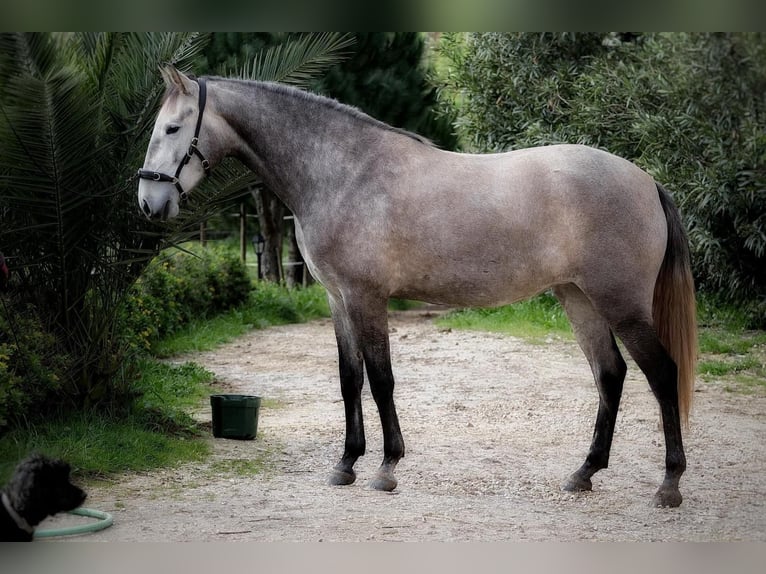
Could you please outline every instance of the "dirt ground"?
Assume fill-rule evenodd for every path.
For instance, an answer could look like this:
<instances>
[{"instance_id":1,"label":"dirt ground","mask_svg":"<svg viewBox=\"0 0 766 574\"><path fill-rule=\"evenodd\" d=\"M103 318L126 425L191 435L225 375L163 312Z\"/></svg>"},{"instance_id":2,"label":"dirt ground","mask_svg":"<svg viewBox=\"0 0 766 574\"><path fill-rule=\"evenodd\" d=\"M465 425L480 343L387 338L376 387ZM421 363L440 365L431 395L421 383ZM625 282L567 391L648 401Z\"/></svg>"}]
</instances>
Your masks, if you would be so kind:
<instances>
[{"instance_id":1,"label":"dirt ground","mask_svg":"<svg viewBox=\"0 0 766 574\"><path fill-rule=\"evenodd\" d=\"M252 332L215 351L183 357L206 366L230 392L263 396L255 441L210 438L214 451L209 460L149 474L124 476L112 484L91 488L86 506L114 514L113 527L69 540L108 541L581 541L766 541L766 398L727 393L714 383L698 382L691 428L684 437L689 467L680 484L684 501L679 509L655 509L649 504L663 474L664 444L658 424L658 408L640 371L630 362L609 468L596 474L592 493L571 494L561 491L560 484L584 459L591 437L598 397L586 362L575 342L556 340L537 345L504 335L439 329L431 313L421 310L391 313L390 329L396 386L395 397L407 451L396 472L400 485L391 494L374 491L367 486L382 458L382 436L375 406L366 387L364 401L368 453L357 462L357 483L346 487L327 486L326 477L343 450L344 422L337 372L337 356L331 321L325 320ZM210 405L203 405L198 416L210 420ZM264 472L252 473L253 464L239 461L257 461ZM54 519L41 528L57 525Z\"/></svg>"}]
</instances>

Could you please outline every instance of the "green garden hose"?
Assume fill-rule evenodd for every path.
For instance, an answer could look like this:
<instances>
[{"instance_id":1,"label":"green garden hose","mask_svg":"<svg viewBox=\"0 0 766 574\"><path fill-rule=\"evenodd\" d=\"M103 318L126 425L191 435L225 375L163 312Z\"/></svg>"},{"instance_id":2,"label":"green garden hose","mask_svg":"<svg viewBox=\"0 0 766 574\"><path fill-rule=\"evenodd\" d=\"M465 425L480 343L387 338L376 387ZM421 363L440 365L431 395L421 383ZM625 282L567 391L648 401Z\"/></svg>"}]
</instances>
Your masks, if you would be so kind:
<instances>
[{"instance_id":1,"label":"green garden hose","mask_svg":"<svg viewBox=\"0 0 766 574\"><path fill-rule=\"evenodd\" d=\"M113 517L108 513L96 510L85 508L79 508L68 512L70 514L99 519L98 521L69 527L54 529L36 530L34 534L34 538L39 538L63 536L75 535L99 531L105 529L113 524Z\"/></svg>"}]
</instances>

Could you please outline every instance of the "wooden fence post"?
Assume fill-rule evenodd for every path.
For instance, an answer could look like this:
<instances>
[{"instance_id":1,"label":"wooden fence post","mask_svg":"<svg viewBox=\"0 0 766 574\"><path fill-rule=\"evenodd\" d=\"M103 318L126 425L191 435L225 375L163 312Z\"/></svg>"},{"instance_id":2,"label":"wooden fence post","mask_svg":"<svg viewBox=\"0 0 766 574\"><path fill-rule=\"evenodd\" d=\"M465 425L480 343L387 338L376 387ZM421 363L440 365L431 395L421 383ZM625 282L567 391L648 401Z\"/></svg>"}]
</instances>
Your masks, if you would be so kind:
<instances>
[{"instance_id":1,"label":"wooden fence post","mask_svg":"<svg viewBox=\"0 0 766 574\"><path fill-rule=\"evenodd\" d=\"M243 200L240 205L240 256L243 263L246 261L247 245L247 236L246 213L246 204Z\"/></svg>"}]
</instances>

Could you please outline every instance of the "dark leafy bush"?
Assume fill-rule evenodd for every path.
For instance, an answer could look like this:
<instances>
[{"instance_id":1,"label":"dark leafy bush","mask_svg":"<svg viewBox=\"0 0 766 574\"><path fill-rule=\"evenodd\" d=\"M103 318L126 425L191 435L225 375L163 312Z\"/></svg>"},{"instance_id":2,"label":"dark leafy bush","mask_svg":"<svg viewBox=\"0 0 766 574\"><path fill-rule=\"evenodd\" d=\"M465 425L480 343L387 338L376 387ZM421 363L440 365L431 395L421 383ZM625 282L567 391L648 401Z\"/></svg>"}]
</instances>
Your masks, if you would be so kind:
<instances>
[{"instance_id":1,"label":"dark leafy bush","mask_svg":"<svg viewBox=\"0 0 766 574\"><path fill-rule=\"evenodd\" d=\"M759 33L698 34L488 33L464 36L448 35L442 46L454 64L448 81L459 112L458 126L464 142L475 151L497 151L564 142L597 146L638 163L674 194L689 232L693 269L698 287L746 310L752 326L766 326L766 103L766 36Z\"/></svg>"},{"instance_id":2,"label":"dark leafy bush","mask_svg":"<svg viewBox=\"0 0 766 574\"><path fill-rule=\"evenodd\" d=\"M0 332L7 334L0 342L0 430L26 417L28 411L46 411L61 397L68 370L71 366L71 359L62 351L62 347L53 335L45 329L34 313L19 306L13 315L0 315Z\"/></svg>"},{"instance_id":3,"label":"dark leafy bush","mask_svg":"<svg viewBox=\"0 0 766 574\"><path fill-rule=\"evenodd\" d=\"M88 381L70 381L73 361L64 343L42 322L32 306L24 306L7 298L2 305L13 312L0 314L0 408L0 430L26 419L33 419L73 407L93 405L99 402L128 406L125 398L144 392L134 386L137 373L134 361L125 361L125 357L138 356L148 351L157 339L180 328L192 319L206 318L241 304L247 300L251 289L251 283L246 268L236 255L217 250L201 250L196 255L180 252L156 259L132 288L121 309L114 330L110 335L112 354L101 356L92 370L103 374ZM83 387L88 390L87 400L82 397Z\"/></svg>"},{"instance_id":4,"label":"dark leafy bush","mask_svg":"<svg viewBox=\"0 0 766 574\"><path fill-rule=\"evenodd\" d=\"M133 288L122 310L123 325L131 347L135 350L150 350L153 342L165 335L175 332L193 319L206 318L239 305L247 300L251 287L251 282L246 267L237 256L224 250L200 249L195 253L179 252L154 260Z\"/></svg>"}]
</instances>

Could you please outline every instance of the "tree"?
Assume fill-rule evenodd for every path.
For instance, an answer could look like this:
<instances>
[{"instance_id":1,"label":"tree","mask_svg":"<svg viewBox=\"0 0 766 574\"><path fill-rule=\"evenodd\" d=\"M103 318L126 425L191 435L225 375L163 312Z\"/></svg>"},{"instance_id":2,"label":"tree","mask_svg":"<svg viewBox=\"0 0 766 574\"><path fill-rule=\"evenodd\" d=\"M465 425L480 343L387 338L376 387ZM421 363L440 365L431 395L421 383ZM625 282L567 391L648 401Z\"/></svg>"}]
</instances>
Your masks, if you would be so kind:
<instances>
[{"instance_id":1,"label":"tree","mask_svg":"<svg viewBox=\"0 0 766 574\"><path fill-rule=\"evenodd\" d=\"M7 360L0 372L0 420L3 406L23 414L25 405L35 402L42 411L52 404L84 405L127 392L114 382L123 354L113 319L123 296L149 259L159 249L163 234L140 217L135 205L135 184L131 179L145 152L146 136L163 90L157 80L157 66L164 61L175 61L184 67L201 45L197 35L82 34L68 35L36 34L3 34L0 38L0 149L0 209L3 219L0 241L11 271L10 294L3 300L1 344L5 345ZM53 375L42 363L52 364Z\"/></svg>"},{"instance_id":2,"label":"tree","mask_svg":"<svg viewBox=\"0 0 766 574\"><path fill-rule=\"evenodd\" d=\"M766 197L762 192L766 183L765 125L766 119L766 50L763 34L568 34L495 34L447 35L442 47L454 64L448 83L458 102L458 130L469 148L479 151L496 151L563 142L595 145L638 163L674 193L689 230L695 278L699 288L748 307L754 325L766 325Z\"/></svg>"},{"instance_id":3,"label":"tree","mask_svg":"<svg viewBox=\"0 0 766 574\"><path fill-rule=\"evenodd\" d=\"M426 47L423 35L415 32L384 33L380 32L365 32L355 34L356 40L351 57L330 68L326 74L314 84L313 90L359 108L370 115L391 125L415 132L434 141L438 145L446 149L455 149L457 141L452 124L452 117L438 107L437 87L431 80L432 69L426 58Z\"/></svg>"},{"instance_id":4,"label":"tree","mask_svg":"<svg viewBox=\"0 0 766 574\"><path fill-rule=\"evenodd\" d=\"M135 171L141 165L163 89L157 67L168 61L187 71L208 38L197 34L164 34L78 33L74 34L0 34L0 186L0 248L11 271L9 294L3 294L0 314L0 429L9 411L22 418L33 402L39 414L56 405L78 406L129 400L131 378L124 368L125 353L116 317L127 291L154 255L165 245L185 239L207 217L235 197L244 195L257 181L256 176L233 159L218 166L173 224L149 223L137 210ZM265 63L250 66L252 75L275 74L284 79L301 81L334 62L339 43L337 35L319 35L302 44L293 42L277 54L265 52Z\"/></svg>"}]
</instances>

